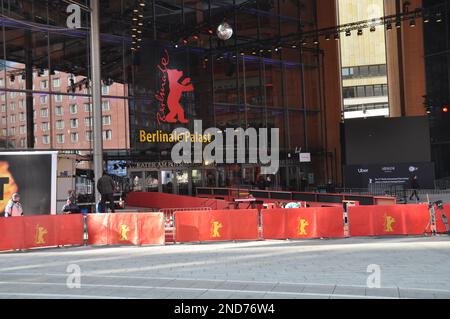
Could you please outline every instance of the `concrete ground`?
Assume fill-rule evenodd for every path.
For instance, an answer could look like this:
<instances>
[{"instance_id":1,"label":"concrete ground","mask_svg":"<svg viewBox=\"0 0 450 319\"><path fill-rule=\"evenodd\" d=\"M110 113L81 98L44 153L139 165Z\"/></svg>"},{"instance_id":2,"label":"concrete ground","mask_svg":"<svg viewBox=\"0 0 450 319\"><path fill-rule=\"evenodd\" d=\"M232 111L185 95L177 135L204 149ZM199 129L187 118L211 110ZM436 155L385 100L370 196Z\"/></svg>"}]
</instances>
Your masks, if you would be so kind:
<instances>
[{"instance_id":1,"label":"concrete ground","mask_svg":"<svg viewBox=\"0 0 450 319\"><path fill-rule=\"evenodd\" d=\"M271 241L190 245L173 245L154 247L85 247L52 249L0 254L0 298L115 298L228 299L357 298L450 298L450 236L432 238L356 238L337 240L291 241ZM371 276L367 269L379 269L380 288L369 288L367 284L368 278L376 278L377 272ZM66 284L77 284L78 277L69 275L79 267L81 271L80 288L71 288Z\"/></svg>"}]
</instances>

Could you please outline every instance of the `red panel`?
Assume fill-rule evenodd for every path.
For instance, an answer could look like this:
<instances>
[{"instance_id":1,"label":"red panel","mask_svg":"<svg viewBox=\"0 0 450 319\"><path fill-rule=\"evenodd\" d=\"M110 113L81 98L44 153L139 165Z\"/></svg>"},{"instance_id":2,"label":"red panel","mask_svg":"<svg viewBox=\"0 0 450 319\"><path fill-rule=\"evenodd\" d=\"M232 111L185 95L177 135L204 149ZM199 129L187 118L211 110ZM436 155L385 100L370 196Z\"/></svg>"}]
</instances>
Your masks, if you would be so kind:
<instances>
[{"instance_id":1,"label":"red panel","mask_svg":"<svg viewBox=\"0 0 450 319\"><path fill-rule=\"evenodd\" d=\"M164 216L163 213L149 213L147 214L138 214L137 218L139 230L139 245L164 245L165 241Z\"/></svg>"},{"instance_id":2,"label":"red panel","mask_svg":"<svg viewBox=\"0 0 450 319\"><path fill-rule=\"evenodd\" d=\"M57 241L58 245L84 245L84 230L83 215L79 214L75 215L71 215L53 216L56 220L55 226L57 230Z\"/></svg>"},{"instance_id":3,"label":"red panel","mask_svg":"<svg viewBox=\"0 0 450 319\"><path fill-rule=\"evenodd\" d=\"M199 232L200 216L200 212L195 213L193 212L175 212L174 216L175 220L175 236L176 242L200 242Z\"/></svg>"},{"instance_id":4,"label":"red panel","mask_svg":"<svg viewBox=\"0 0 450 319\"><path fill-rule=\"evenodd\" d=\"M286 218L287 214L285 209L274 209L270 210L262 210L263 236L264 239L286 239Z\"/></svg>"},{"instance_id":5,"label":"red panel","mask_svg":"<svg viewBox=\"0 0 450 319\"><path fill-rule=\"evenodd\" d=\"M225 209L228 207L228 203L226 201L213 199L184 196L170 194L146 192L132 192L127 195L127 204L131 206L153 208L190 208L209 207L213 209Z\"/></svg>"},{"instance_id":6,"label":"red panel","mask_svg":"<svg viewBox=\"0 0 450 319\"><path fill-rule=\"evenodd\" d=\"M348 213L349 229L349 233L351 237L374 236L375 234L372 209L371 208L376 206L355 206L353 207L349 207Z\"/></svg>"},{"instance_id":7,"label":"red panel","mask_svg":"<svg viewBox=\"0 0 450 319\"><path fill-rule=\"evenodd\" d=\"M109 218L108 225L108 245L138 245L139 241L138 226L136 214L111 214L107 217Z\"/></svg>"},{"instance_id":8,"label":"red panel","mask_svg":"<svg viewBox=\"0 0 450 319\"><path fill-rule=\"evenodd\" d=\"M88 242L89 245L108 245L108 218L109 214L89 214L87 217Z\"/></svg>"},{"instance_id":9,"label":"red panel","mask_svg":"<svg viewBox=\"0 0 450 319\"><path fill-rule=\"evenodd\" d=\"M199 238L201 242L214 241L228 241L233 239L232 234L232 227L239 227L240 223L235 225L231 224L230 217L230 212L238 212L236 211L226 210L228 211L215 211L195 212L200 215L199 232Z\"/></svg>"},{"instance_id":10,"label":"red panel","mask_svg":"<svg viewBox=\"0 0 450 319\"><path fill-rule=\"evenodd\" d=\"M41 216L31 216L23 217L24 229L24 248L44 247L57 246L57 235L55 230L55 226L56 216L43 215Z\"/></svg>"},{"instance_id":11,"label":"red panel","mask_svg":"<svg viewBox=\"0 0 450 319\"><path fill-rule=\"evenodd\" d=\"M229 214L229 221L232 226L231 229L231 238L234 240L258 240L259 236L258 227L258 210L246 209L248 210L231 211Z\"/></svg>"},{"instance_id":12,"label":"red panel","mask_svg":"<svg viewBox=\"0 0 450 319\"><path fill-rule=\"evenodd\" d=\"M1 236L0 245L0 251L18 249L24 249L24 228L23 217L9 217L7 218L0 218L0 232Z\"/></svg>"}]
</instances>

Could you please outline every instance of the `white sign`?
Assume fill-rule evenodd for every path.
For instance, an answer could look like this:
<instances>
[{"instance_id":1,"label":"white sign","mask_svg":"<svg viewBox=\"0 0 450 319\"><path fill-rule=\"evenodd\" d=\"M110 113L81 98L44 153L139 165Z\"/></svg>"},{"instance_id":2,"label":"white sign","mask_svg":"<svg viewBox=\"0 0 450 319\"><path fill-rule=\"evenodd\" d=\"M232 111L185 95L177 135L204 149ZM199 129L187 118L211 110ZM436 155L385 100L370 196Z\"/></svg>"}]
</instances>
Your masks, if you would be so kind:
<instances>
[{"instance_id":1,"label":"white sign","mask_svg":"<svg viewBox=\"0 0 450 319\"><path fill-rule=\"evenodd\" d=\"M300 162L303 163L310 163L311 161L311 153L300 153Z\"/></svg>"}]
</instances>

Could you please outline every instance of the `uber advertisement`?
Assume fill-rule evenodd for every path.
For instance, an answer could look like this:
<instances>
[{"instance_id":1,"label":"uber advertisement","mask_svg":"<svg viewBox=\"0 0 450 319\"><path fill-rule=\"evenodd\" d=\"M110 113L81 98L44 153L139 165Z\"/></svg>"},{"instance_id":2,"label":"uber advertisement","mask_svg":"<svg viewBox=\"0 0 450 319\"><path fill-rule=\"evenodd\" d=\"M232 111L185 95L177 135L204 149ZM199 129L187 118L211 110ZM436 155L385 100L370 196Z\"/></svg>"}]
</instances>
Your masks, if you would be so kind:
<instances>
[{"instance_id":1,"label":"uber advertisement","mask_svg":"<svg viewBox=\"0 0 450 319\"><path fill-rule=\"evenodd\" d=\"M371 184L404 184L408 189L411 177L417 176L420 188L425 189L433 189L435 180L434 169L434 163L427 162L425 163L407 163L397 164L375 165L352 165L344 167L345 187L350 188L366 188Z\"/></svg>"},{"instance_id":2,"label":"uber advertisement","mask_svg":"<svg viewBox=\"0 0 450 319\"><path fill-rule=\"evenodd\" d=\"M54 187L56 187L56 153L38 153L19 152L15 153L0 153L0 215L3 216L6 206L12 195L16 193L20 194L20 201L23 208L24 215L34 215L49 214L55 209L54 205L56 197Z\"/></svg>"}]
</instances>

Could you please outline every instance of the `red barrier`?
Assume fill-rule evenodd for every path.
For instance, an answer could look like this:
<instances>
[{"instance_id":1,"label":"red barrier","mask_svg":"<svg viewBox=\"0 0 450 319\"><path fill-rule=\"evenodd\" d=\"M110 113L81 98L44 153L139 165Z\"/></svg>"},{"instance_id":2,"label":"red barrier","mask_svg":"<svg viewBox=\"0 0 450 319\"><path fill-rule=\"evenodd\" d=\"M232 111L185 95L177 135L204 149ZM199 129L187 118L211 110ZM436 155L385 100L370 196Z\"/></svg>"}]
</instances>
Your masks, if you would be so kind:
<instances>
[{"instance_id":1,"label":"red barrier","mask_svg":"<svg viewBox=\"0 0 450 319\"><path fill-rule=\"evenodd\" d=\"M88 243L92 245L160 245L164 244L164 221L163 213L138 213L136 214L96 214L88 215L87 219L88 237Z\"/></svg>"},{"instance_id":2,"label":"red barrier","mask_svg":"<svg viewBox=\"0 0 450 319\"><path fill-rule=\"evenodd\" d=\"M378 236L401 235L419 235L423 234L429 219L428 205L419 205L398 205L376 206L368 206L350 207L348 216L349 222L350 237L367 236Z\"/></svg>"},{"instance_id":3,"label":"red barrier","mask_svg":"<svg viewBox=\"0 0 450 319\"><path fill-rule=\"evenodd\" d=\"M3 218L0 221L0 232L2 235L2 239L0 242L0 250L26 249L40 247L46 247L70 245L83 245L84 241L83 236L84 238L83 215L39 215L34 216Z\"/></svg>"},{"instance_id":4,"label":"red barrier","mask_svg":"<svg viewBox=\"0 0 450 319\"><path fill-rule=\"evenodd\" d=\"M204 211L182 212L175 212L175 234L176 242L200 242L219 241L242 240L258 240L258 214L257 210L222 210L218 211Z\"/></svg>"},{"instance_id":5,"label":"red barrier","mask_svg":"<svg viewBox=\"0 0 450 319\"><path fill-rule=\"evenodd\" d=\"M205 198L201 198L169 194L148 192L132 192L127 195L126 201L129 206L152 208L181 208L204 207L209 207L217 210L226 209L228 205L227 201Z\"/></svg>"},{"instance_id":6,"label":"red barrier","mask_svg":"<svg viewBox=\"0 0 450 319\"><path fill-rule=\"evenodd\" d=\"M335 207L317 207L315 208L291 209L283 209L265 210L262 212L263 218L263 235L264 239L289 239L312 238L344 238L344 230L343 209Z\"/></svg>"},{"instance_id":7,"label":"red barrier","mask_svg":"<svg viewBox=\"0 0 450 319\"><path fill-rule=\"evenodd\" d=\"M442 234L447 233L447 231L444 223L443 223L440 210L436 209L437 219L437 231ZM444 207L444 213L449 221L450 219L450 206L449 204L445 204Z\"/></svg>"}]
</instances>

